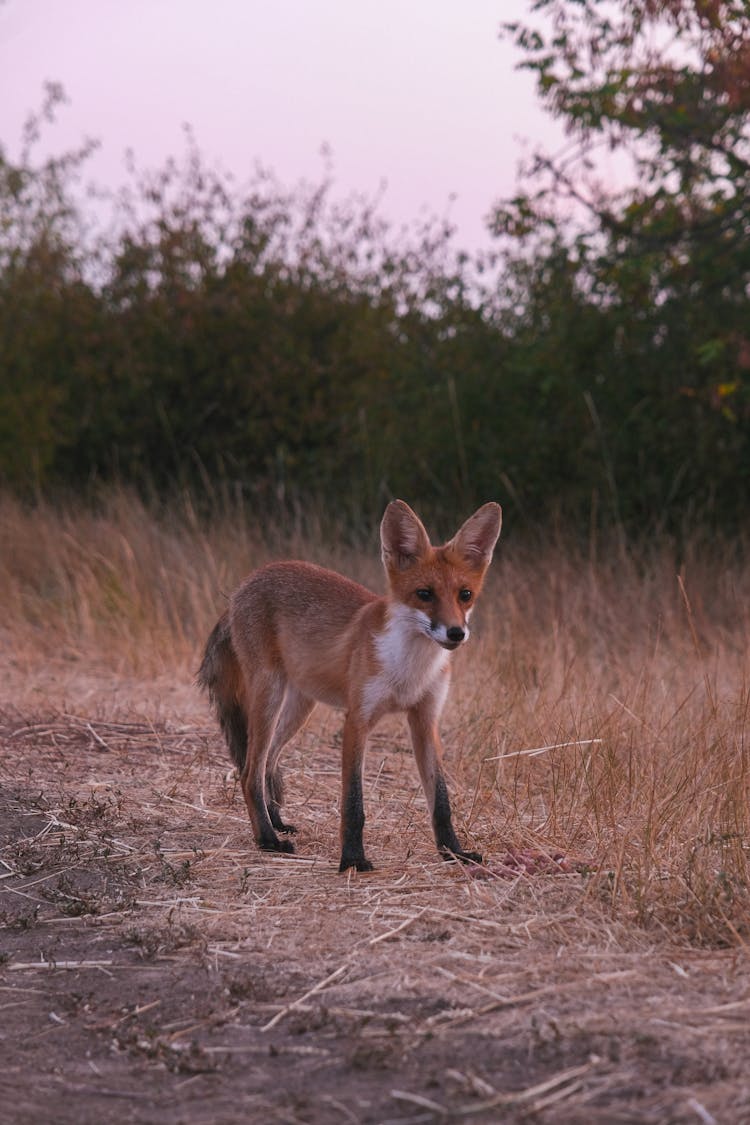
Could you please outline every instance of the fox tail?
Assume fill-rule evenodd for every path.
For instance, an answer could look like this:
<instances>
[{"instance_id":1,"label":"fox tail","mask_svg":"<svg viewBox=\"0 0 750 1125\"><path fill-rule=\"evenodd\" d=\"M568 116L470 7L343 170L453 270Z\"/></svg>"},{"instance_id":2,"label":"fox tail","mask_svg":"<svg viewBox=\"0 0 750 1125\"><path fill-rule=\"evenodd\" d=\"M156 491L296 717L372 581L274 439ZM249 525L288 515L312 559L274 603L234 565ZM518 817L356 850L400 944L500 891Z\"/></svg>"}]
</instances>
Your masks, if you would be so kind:
<instances>
[{"instance_id":1,"label":"fox tail","mask_svg":"<svg viewBox=\"0 0 750 1125\"><path fill-rule=\"evenodd\" d=\"M232 644L228 611L217 622L208 639L200 668L197 674L197 684L206 691L219 721L231 755L240 774L244 767L247 748L247 720L242 701L242 679L240 666Z\"/></svg>"}]
</instances>

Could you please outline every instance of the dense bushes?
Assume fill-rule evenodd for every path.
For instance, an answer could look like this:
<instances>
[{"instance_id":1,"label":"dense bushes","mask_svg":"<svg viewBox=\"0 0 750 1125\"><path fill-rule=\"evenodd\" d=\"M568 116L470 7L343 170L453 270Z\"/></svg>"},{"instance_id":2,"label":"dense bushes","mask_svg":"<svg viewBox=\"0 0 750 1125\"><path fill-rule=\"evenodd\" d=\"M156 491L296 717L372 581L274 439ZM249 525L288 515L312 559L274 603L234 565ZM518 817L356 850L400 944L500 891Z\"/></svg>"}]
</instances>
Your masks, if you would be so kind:
<instances>
[{"instance_id":1,"label":"dense bushes","mask_svg":"<svg viewBox=\"0 0 750 1125\"><path fill-rule=\"evenodd\" d=\"M627 38L621 25L607 37L600 0L554 0L558 45L517 26L512 32L547 97L585 150L595 132L644 145L648 174L625 199L589 198L567 170L541 159L530 172L530 188L496 213L499 258L493 270L455 251L452 234L439 222L401 232L387 228L372 200L335 201L330 183L287 191L262 171L244 191L207 169L189 138L185 161L139 178L113 202L97 233L75 186L88 150L44 163L33 158L39 123L30 126L18 160L0 152L0 479L19 492L115 479L165 493L182 485L228 483L261 500L317 494L371 517L392 493L428 507L461 508L494 496L519 520L562 514L585 530L594 520L647 530L699 517L731 527L743 518L750 466L747 372L750 368L748 122L750 87L726 62L724 92L696 99L683 71L716 77L720 51L729 59L750 50L729 3L715 5L718 31L693 4L625 6L630 70L612 60ZM676 20L691 65L653 67L637 53L649 19ZM579 17L598 38L596 65L562 74L559 58L573 58ZM573 191L577 215L554 210ZM651 93L651 117L638 109Z\"/></svg>"}]
</instances>

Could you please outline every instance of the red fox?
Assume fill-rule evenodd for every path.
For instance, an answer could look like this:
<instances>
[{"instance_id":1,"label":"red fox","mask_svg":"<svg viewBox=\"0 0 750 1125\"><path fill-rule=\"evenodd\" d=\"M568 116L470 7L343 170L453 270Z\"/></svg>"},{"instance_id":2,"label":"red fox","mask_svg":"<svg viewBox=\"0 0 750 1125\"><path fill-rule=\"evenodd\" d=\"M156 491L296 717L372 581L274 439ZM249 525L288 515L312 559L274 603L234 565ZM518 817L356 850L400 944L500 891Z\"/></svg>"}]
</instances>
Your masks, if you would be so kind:
<instances>
[{"instance_id":1,"label":"red fox","mask_svg":"<svg viewBox=\"0 0 750 1125\"><path fill-rule=\"evenodd\" d=\"M485 503L444 546L433 547L421 521L406 503L396 499L387 506L379 531L389 591L383 597L328 569L300 561L275 562L257 569L242 582L209 637L197 681L208 691L237 769L257 844L261 849L292 853L292 843L277 836L296 832L281 816L283 789L278 760L282 749L307 720L317 700L344 710L342 778L340 869L373 870L364 852L363 766L366 740L373 727L386 713L405 710L438 850L445 858L482 863L480 854L463 850L453 829L437 723L450 685L450 653L469 639L468 623L501 530L501 506Z\"/></svg>"}]
</instances>

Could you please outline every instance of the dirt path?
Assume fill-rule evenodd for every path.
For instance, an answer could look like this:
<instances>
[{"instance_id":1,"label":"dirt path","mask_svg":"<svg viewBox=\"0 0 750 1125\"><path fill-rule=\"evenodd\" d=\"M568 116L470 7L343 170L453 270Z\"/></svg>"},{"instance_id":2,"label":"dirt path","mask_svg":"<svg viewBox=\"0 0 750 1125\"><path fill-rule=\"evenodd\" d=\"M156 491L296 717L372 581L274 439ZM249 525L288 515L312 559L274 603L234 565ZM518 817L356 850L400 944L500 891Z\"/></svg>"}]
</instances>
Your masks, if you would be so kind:
<instances>
[{"instance_id":1,"label":"dirt path","mask_svg":"<svg viewBox=\"0 0 750 1125\"><path fill-rule=\"evenodd\" d=\"M750 1123L750 975L746 952L679 948L662 932L646 932L609 920L606 899L582 874L479 880L435 858L411 759L385 731L370 753L367 835L377 870L371 875L336 875L338 778L335 720L306 732L288 758L288 812L299 826L298 857L263 857L252 847L246 817L214 728L5 711L0 729L0 1121L17 1123L263 1123L571 1122ZM486 819L475 830L488 854L503 848ZM458 817L472 796L458 790Z\"/></svg>"}]
</instances>

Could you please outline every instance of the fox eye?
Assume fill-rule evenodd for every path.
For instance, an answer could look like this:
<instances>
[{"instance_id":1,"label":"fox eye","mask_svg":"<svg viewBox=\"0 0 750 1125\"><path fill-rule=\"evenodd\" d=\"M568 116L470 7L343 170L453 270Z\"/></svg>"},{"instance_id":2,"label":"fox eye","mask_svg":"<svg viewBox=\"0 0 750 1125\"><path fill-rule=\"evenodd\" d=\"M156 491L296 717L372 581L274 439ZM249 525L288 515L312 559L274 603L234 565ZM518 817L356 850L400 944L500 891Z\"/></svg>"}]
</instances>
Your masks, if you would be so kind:
<instances>
[{"instance_id":1,"label":"fox eye","mask_svg":"<svg viewBox=\"0 0 750 1125\"><path fill-rule=\"evenodd\" d=\"M416 595L421 601L426 602L431 602L435 596L431 588L420 588L416 590Z\"/></svg>"},{"instance_id":2,"label":"fox eye","mask_svg":"<svg viewBox=\"0 0 750 1125\"><path fill-rule=\"evenodd\" d=\"M472 590L464 588L459 591L458 595L459 601L464 602L464 603L470 601L472 597Z\"/></svg>"}]
</instances>

